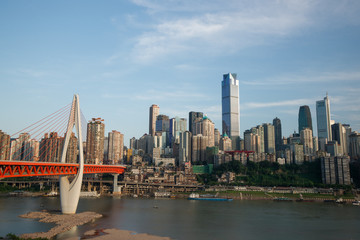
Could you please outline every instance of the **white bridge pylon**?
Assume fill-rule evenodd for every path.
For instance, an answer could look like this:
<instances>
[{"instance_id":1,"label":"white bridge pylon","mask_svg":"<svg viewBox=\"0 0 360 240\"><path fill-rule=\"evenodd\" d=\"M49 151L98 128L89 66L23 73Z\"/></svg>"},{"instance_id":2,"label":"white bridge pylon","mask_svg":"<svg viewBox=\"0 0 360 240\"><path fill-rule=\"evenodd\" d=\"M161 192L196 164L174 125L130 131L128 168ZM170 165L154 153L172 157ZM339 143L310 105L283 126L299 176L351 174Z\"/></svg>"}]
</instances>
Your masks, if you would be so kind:
<instances>
[{"instance_id":1,"label":"white bridge pylon","mask_svg":"<svg viewBox=\"0 0 360 240\"><path fill-rule=\"evenodd\" d=\"M78 139L79 153L79 168L77 174L71 183L70 182L67 176L60 176L60 195L62 214L75 214L78 205L82 183L83 177L84 165L83 146L81 126L79 95L74 95L71 111L70 115L63 149L61 157L61 162L66 164L66 155L69 142L72 131L75 126Z\"/></svg>"}]
</instances>

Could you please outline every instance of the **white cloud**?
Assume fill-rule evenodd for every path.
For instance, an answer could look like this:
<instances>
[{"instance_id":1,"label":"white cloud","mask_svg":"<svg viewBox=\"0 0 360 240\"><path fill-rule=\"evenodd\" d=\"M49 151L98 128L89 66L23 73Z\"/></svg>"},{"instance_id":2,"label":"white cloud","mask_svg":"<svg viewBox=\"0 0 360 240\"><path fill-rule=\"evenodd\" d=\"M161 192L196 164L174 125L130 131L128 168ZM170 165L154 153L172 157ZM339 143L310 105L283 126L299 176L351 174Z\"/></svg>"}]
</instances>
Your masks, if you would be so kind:
<instances>
[{"instance_id":1,"label":"white cloud","mask_svg":"<svg viewBox=\"0 0 360 240\"><path fill-rule=\"evenodd\" d=\"M293 100L288 100L273 102L254 102L244 103L241 105L241 109L245 109L262 108L274 107L291 106L296 106L313 104L316 100L317 99L295 99Z\"/></svg>"},{"instance_id":2,"label":"white cloud","mask_svg":"<svg viewBox=\"0 0 360 240\"><path fill-rule=\"evenodd\" d=\"M270 78L263 80L245 81L241 81L240 80L241 84L250 85L287 85L297 83L317 83L321 82L350 81L360 81L360 72L319 72L317 73L292 75L288 75Z\"/></svg>"},{"instance_id":3,"label":"white cloud","mask_svg":"<svg viewBox=\"0 0 360 240\"><path fill-rule=\"evenodd\" d=\"M132 0L135 4L145 8L153 21L147 31L136 38L133 53L134 61L148 63L155 59L174 54L223 54L229 51L233 53L250 46L269 44L285 36L297 34L302 34L304 27L323 26L331 27L335 24L359 23L360 17L357 13L360 8L358 1L305 0L265 0L225 1L215 0L211 1L197 0L190 1L144 0Z\"/></svg>"},{"instance_id":4,"label":"white cloud","mask_svg":"<svg viewBox=\"0 0 360 240\"><path fill-rule=\"evenodd\" d=\"M318 26L333 27L340 24L360 24L360 18L358 12L360 8L359 1L352 0L346 1L324 0L250 0L238 1L234 0L224 1L216 0L208 1L200 0L184 1L176 0L171 1L165 0L133 0L133 3L146 9L153 22L149 23L148 30L136 38L132 55L136 62L150 63L155 59L175 54L218 54L234 53L246 47L266 44L270 44L285 36L301 34L309 27Z\"/></svg>"},{"instance_id":5,"label":"white cloud","mask_svg":"<svg viewBox=\"0 0 360 240\"><path fill-rule=\"evenodd\" d=\"M270 2L257 3L247 2L247 4L237 4L230 2L224 10L220 3L216 3L212 12L203 12L201 8L198 13L190 16L165 19L154 25L151 30L144 33L137 38L134 50L134 56L136 60L146 62L150 61L153 59L175 53L191 52L195 51L199 53L204 51L218 53L222 52L229 49L233 52L245 47L260 44L268 43L272 37L278 37L285 36L308 24L307 15L308 9L307 4L301 4L298 2ZM153 10L161 11L164 8L159 6L158 1L134 1L138 4ZM195 9L185 5L182 9ZM169 5L167 10L172 8ZM178 6L176 2L174 5Z\"/></svg>"},{"instance_id":6,"label":"white cloud","mask_svg":"<svg viewBox=\"0 0 360 240\"><path fill-rule=\"evenodd\" d=\"M183 90L168 89L156 90L151 89L139 94L132 96L133 100L153 100L157 101L162 100L171 100L169 99L176 101L187 101L197 99L209 99L209 96L206 95L198 92L192 91L194 92L185 89Z\"/></svg>"}]
</instances>

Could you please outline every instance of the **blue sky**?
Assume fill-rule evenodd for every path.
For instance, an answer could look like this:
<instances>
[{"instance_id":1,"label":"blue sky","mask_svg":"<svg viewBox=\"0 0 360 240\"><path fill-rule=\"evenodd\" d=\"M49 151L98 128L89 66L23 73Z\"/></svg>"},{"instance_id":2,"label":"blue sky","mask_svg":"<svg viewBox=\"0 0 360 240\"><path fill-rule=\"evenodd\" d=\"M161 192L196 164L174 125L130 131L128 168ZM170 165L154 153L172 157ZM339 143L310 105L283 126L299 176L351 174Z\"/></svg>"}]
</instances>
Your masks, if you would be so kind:
<instances>
[{"instance_id":1,"label":"blue sky","mask_svg":"<svg viewBox=\"0 0 360 240\"><path fill-rule=\"evenodd\" d=\"M221 82L223 73L236 72L240 83L240 124L241 132L259 124L270 122L277 116L282 120L283 135L287 136L296 130L299 106L305 104L310 106L314 126L316 131L315 101L322 99L328 93L330 98L332 119L342 123L349 123L354 130L360 131L360 1L318 0L276 0L227 1L213 0L170 1L164 0L101 1L12 1L2 0L0 4L0 93L1 108L0 129L11 134L52 113L71 102L73 94L79 93L82 111L87 119L98 117L105 119L106 131L117 130L125 134L125 145L133 135L138 138L148 131L149 107L153 104L159 105L161 114L188 118L188 111L203 111L221 131Z\"/></svg>"}]
</instances>

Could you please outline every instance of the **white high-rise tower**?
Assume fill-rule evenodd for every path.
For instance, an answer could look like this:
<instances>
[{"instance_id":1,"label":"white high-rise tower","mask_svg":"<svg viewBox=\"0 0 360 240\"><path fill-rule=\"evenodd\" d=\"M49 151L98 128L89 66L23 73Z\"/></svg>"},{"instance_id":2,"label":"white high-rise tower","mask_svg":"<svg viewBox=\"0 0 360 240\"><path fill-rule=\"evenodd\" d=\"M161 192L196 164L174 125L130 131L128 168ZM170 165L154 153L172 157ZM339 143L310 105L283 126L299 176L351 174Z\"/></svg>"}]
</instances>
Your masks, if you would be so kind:
<instances>
[{"instance_id":1,"label":"white high-rise tower","mask_svg":"<svg viewBox=\"0 0 360 240\"><path fill-rule=\"evenodd\" d=\"M327 139L327 141L331 141L332 139L331 122L330 117L331 119L330 110L330 102L327 94L324 100L320 100L316 102L317 125L318 135L319 141L322 137L322 139Z\"/></svg>"},{"instance_id":2,"label":"white high-rise tower","mask_svg":"<svg viewBox=\"0 0 360 240\"><path fill-rule=\"evenodd\" d=\"M223 74L222 89L222 130L223 136L225 133L232 139L239 137L240 135L239 100L239 80L236 79L236 74L234 73Z\"/></svg>"}]
</instances>

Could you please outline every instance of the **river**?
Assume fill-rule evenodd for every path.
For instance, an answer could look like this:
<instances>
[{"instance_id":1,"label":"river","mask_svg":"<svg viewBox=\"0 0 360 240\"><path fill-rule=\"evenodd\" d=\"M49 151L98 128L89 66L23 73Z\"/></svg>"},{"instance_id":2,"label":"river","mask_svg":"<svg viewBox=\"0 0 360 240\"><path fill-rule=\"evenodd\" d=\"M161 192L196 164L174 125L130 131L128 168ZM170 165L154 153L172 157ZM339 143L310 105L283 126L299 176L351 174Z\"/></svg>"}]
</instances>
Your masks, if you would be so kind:
<instances>
[{"instance_id":1,"label":"river","mask_svg":"<svg viewBox=\"0 0 360 240\"><path fill-rule=\"evenodd\" d=\"M304 239L308 240L315 239L337 240L342 239L360 239L360 207L349 205L339 205L332 203L313 203L236 200L229 202L198 201L181 199L143 199L100 197L102 198L81 198L78 207L78 212L87 211L92 211L104 214L103 218L73 229L56 237L60 240L75 236L80 236L86 231L92 229L115 228L134 231L140 233L147 233L160 236L166 236L175 239L239 239L243 240L262 239ZM52 210L60 210L60 198L0 197L0 236L4 237L8 233L14 233L18 235L31 232L46 231L51 228L51 224L40 223L35 220L18 218L19 215L32 211L38 211L43 209Z\"/></svg>"}]
</instances>

